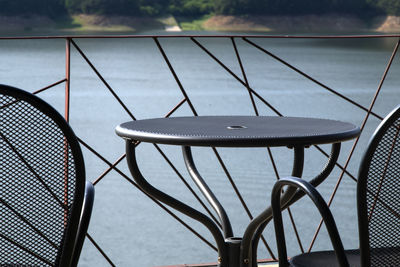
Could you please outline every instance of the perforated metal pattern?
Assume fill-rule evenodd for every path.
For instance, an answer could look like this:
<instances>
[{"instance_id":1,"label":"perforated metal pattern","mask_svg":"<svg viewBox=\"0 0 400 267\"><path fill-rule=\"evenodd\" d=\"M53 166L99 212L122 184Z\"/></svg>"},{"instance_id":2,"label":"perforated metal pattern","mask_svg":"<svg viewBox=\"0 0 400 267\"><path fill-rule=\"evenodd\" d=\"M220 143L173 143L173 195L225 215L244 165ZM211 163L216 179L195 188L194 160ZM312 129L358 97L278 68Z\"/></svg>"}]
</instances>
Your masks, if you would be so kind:
<instances>
[{"instance_id":1,"label":"perforated metal pattern","mask_svg":"<svg viewBox=\"0 0 400 267\"><path fill-rule=\"evenodd\" d=\"M400 129L400 118L387 130L373 155L368 175L367 184L367 199L371 256L371 266L400 266L400 166L400 139L399 135Z\"/></svg>"},{"instance_id":2,"label":"perforated metal pattern","mask_svg":"<svg viewBox=\"0 0 400 267\"><path fill-rule=\"evenodd\" d=\"M61 130L52 120L27 102L0 93L0 231L0 266L56 266L63 242L63 238L70 209L72 204L75 187L75 171L74 160L69 147Z\"/></svg>"},{"instance_id":3,"label":"perforated metal pattern","mask_svg":"<svg viewBox=\"0 0 400 267\"><path fill-rule=\"evenodd\" d=\"M149 119L130 121L119 125L116 129L116 133L123 138L139 141L163 144L168 144L190 146L245 147L286 146L334 143L351 139L359 135L360 129L352 124L339 121L323 119L294 117L263 116L192 116L190 117L176 117Z\"/></svg>"}]
</instances>

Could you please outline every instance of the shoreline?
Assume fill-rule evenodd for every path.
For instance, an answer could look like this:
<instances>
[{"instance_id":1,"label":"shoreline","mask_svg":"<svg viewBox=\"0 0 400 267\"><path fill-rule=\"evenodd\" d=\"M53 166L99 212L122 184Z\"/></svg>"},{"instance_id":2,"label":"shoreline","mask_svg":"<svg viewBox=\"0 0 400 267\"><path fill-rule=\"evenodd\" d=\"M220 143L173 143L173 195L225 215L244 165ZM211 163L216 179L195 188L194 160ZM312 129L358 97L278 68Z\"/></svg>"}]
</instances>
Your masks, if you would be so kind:
<instances>
[{"instance_id":1,"label":"shoreline","mask_svg":"<svg viewBox=\"0 0 400 267\"><path fill-rule=\"evenodd\" d=\"M240 31L269 32L319 33L326 32L340 33L369 32L396 33L400 33L400 17L388 16L375 17L368 21L363 20L355 16L331 14L321 16L313 15L291 16L256 16L246 17L224 16L214 16L205 21L204 24L208 30L221 31L235 31L235 29L240 29Z\"/></svg>"},{"instance_id":2,"label":"shoreline","mask_svg":"<svg viewBox=\"0 0 400 267\"><path fill-rule=\"evenodd\" d=\"M41 16L22 16L18 17L4 16L0 16L0 35L9 34L21 34L25 35L34 34L47 34L88 33L86 32L110 34L119 32L132 33L137 33L149 31L173 32L192 31L240 32L254 32L263 33L282 32L311 33L332 32L334 33L361 32L400 33L400 17L390 16L384 16L372 18L367 22L355 16L331 14L321 16L313 15L291 16L224 16L220 15L206 16L202 18L177 18L170 16L156 18L142 17L107 16L79 14L68 17L55 20Z\"/></svg>"}]
</instances>

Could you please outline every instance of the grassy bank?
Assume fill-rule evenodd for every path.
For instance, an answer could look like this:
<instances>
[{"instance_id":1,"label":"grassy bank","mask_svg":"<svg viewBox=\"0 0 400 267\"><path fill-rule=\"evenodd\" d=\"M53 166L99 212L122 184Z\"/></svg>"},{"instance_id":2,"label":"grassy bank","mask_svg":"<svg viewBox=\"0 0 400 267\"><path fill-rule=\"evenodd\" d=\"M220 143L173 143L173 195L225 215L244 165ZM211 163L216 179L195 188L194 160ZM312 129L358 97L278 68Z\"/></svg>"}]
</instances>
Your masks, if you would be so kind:
<instances>
[{"instance_id":1,"label":"grassy bank","mask_svg":"<svg viewBox=\"0 0 400 267\"><path fill-rule=\"evenodd\" d=\"M168 16L159 18L143 17L111 16L90 15L80 14L63 18L51 19L46 17L36 16L12 17L0 16L0 34L4 35L13 34L58 34L81 33L114 33L118 32L131 33L137 33L149 31L216 31L239 32L297 32L301 33L324 32L336 32L340 33L351 32L376 32L400 33L400 17L389 16L372 18L368 21L363 20L354 16L336 15L314 16L316 15L298 16L223 16L209 15L198 18Z\"/></svg>"},{"instance_id":2,"label":"grassy bank","mask_svg":"<svg viewBox=\"0 0 400 267\"><path fill-rule=\"evenodd\" d=\"M77 33L86 34L84 33L97 34L101 33L110 34L119 32L130 33L135 33L147 31L163 31L174 27L178 27L178 23L173 16L160 17L156 18L148 17L109 16L78 14L72 16L54 19L41 16L24 16L18 17L0 16L0 34L5 35L54 34L64 34Z\"/></svg>"},{"instance_id":3,"label":"grassy bank","mask_svg":"<svg viewBox=\"0 0 400 267\"><path fill-rule=\"evenodd\" d=\"M213 31L242 32L300 32L298 33L313 32L317 33L326 32L336 32L340 33L353 32L375 32L400 33L400 17L390 16L376 17L366 21L355 16L331 14L323 16L310 15L296 16L222 16L218 15L205 17L191 22L185 21L182 25L182 29L191 29Z\"/></svg>"}]
</instances>

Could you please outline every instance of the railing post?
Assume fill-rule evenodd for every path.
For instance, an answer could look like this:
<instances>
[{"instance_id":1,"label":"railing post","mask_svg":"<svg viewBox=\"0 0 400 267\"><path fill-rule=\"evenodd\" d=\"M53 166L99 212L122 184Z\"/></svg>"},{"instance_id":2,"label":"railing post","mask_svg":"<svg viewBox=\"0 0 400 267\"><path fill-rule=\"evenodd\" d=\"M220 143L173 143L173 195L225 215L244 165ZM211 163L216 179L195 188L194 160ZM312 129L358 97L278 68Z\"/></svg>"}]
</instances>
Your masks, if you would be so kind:
<instances>
[{"instance_id":1,"label":"railing post","mask_svg":"<svg viewBox=\"0 0 400 267\"><path fill-rule=\"evenodd\" d=\"M68 123L69 121L69 116L70 96L70 44L71 38L66 38L66 53L65 51L66 60L65 64L66 68L66 74L65 93L65 119Z\"/></svg>"},{"instance_id":2,"label":"railing post","mask_svg":"<svg viewBox=\"0 0 400 267\"><path fill-rule=\"evenodd\" d=\"M65 94L65 114L64 116L66 121L69 123L69 116L70 94L70 38L66 38L66 53L65 51L66 58L66 64L65 62L66 69L66 73ZM64 150L64 165L65 163L64 172L64 204L68 206L69 201L68 197L69 191L68 189L69 185L69 167L68 169L69 163L69 149L68 144L65 139ZM65 224L66 224L68 217L68 213L66 210L64 216L65 220Z\"/></svg>"}]
</instances>

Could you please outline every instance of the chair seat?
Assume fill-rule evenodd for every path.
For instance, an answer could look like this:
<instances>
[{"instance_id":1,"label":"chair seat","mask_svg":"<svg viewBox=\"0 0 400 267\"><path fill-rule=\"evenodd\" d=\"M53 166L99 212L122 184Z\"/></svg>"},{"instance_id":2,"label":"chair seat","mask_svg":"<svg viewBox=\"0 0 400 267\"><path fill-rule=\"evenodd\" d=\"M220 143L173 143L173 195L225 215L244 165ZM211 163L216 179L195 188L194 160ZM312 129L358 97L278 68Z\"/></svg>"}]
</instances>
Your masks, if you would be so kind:
<instances>
[{"instance_id":1,"label":"chair seat","mask_svg":"<svg viewBox=\"0 0 400 267\"><path fill-rule=\"evenodd\" d=\"M311 267L315 266L324 267L337 267L339 266L336 259L336 255L334 251L317 251L319 252L314 252L301 254L293 257L290 261L290 266L297 267ZM356 267L361 266L360 261L360 250L347 250L345 251L350 267Z\"/></svg>"}]
</instances>

